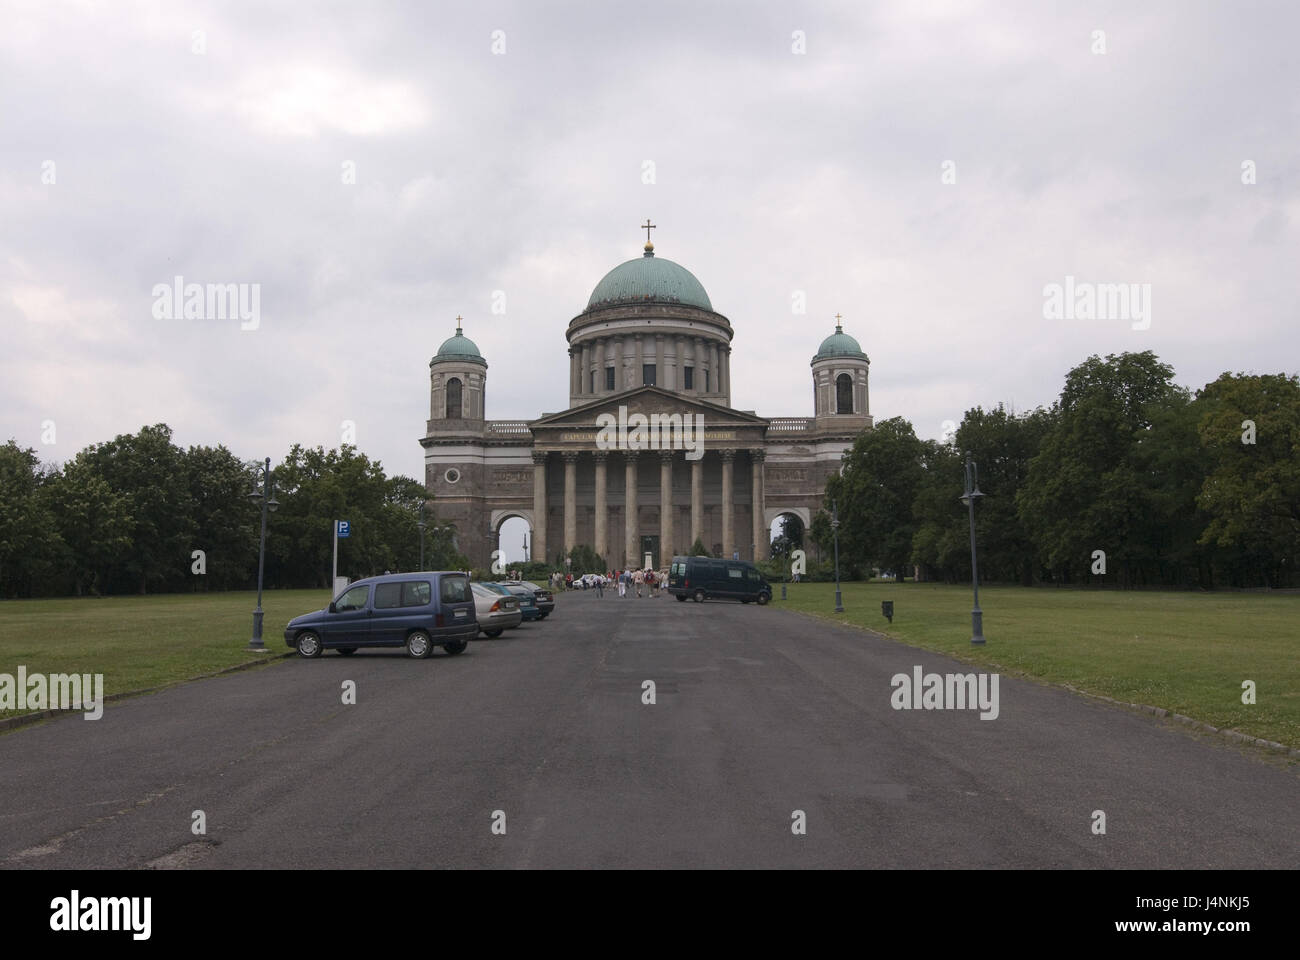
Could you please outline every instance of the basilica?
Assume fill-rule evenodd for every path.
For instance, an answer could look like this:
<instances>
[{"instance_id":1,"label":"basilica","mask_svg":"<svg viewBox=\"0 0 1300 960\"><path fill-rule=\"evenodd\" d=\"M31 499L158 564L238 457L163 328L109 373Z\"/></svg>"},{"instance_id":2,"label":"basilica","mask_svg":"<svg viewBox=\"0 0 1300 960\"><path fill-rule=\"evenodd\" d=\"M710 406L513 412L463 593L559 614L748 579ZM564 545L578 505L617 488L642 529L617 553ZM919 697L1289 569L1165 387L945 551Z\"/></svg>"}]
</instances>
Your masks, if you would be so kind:
<instances>
[{"instance_id":1,"label":"basilica","mask_svg":"<svg viewBox=\"0 0 1300 960\"><path fill-rule=\"evenodd\" d=\"M731 407L733 326L727 317L715 310L703 286L689 270L657 255L648 240L642 255L612 268L595 286L586 305L568 324L569 408L526 420L486 420L487 361L459 325L430 361L430 414L421 443L425 451L425 483L440 520L455 524L458 547L476 567L489 567L504 521L521 517L531 530L531 558L552 560L576 546L592 546L610 568L667 565L671 555L687 553L698 539L714 556L765 559L772 521L784 514L796 515L807 527L820 506L826 481L858 434L872 425L868 399L869 361L857 341L837 324L811 357L813 417L767 417ZM637 413L647 420L677 416L702 426L693 449L634 449L637 445L600 443L602 423L635 421Z\"/></svg>"}]
</instances>

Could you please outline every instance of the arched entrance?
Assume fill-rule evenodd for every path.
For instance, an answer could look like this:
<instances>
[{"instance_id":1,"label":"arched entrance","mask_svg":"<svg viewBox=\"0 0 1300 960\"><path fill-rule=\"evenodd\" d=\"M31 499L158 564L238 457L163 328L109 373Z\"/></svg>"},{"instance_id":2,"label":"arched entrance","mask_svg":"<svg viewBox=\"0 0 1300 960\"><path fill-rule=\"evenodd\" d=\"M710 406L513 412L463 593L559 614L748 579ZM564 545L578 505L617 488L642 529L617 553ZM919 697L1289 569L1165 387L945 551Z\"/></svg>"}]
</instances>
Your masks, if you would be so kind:
<instances>
[{"instance_id":1,"label":"arched entrance","mask_svg":"<svg viewBox=\"0 0 1300 960\"><path fill-rule=\"evenodd\" d=\"M501 510L492 512L493 541L488 551L501 550L500 559L503 565L519 565L533 559L532 552L533 525L531 511L521 510Z\"/></svg>"},{"instance_id":2,"label":"arched entrance","mask_svg":"<svg viewBox=\"0 0 1300 960\"><path fill-rule=\"evenodd\" d=\"M769 522L768 526L770 542L769 556L787 558L794 549L808 549L808 537L807 522L803 514L808 513L804 507L794 509L769 511Z\"/></svg>"}]
</instances>

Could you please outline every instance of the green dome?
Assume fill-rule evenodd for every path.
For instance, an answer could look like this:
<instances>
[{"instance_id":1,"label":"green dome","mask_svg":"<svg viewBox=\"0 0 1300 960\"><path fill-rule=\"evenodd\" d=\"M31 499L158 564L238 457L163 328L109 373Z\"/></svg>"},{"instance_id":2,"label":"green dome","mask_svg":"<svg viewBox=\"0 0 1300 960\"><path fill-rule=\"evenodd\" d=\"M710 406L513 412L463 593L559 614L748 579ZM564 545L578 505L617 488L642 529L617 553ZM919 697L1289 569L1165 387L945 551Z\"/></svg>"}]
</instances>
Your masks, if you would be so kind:
<instances>
[{"instance_id":1,"label":"green dome","mask_svg":"<svg viewBox=\"0 0 1300 960\"><path fill-rule=\"evenodd\" d=\"M856 339L842 331L842 326L837 324L835 333L823 340L813 360L815 361L832 357L851 357L866 360L867 358Z\"/></svg>"},{"instance_id":2,"label":"green dome","mask_svg":"<svg viewBox=\"0 0 1300 960\"><path fill-rule=\"evenodd\" d=\"M607 273L594 289L589 300L588 309L603 306L646 302L677 303L713 312L713 308L706 292L698 280L690 271L671 261L655 257L651 247L642 257L621 264Z\"/></svg>"},{"instance_id":3,"label":"green dome","mask_svg":"<svg viewBox=\"0 0 1300 960\"><path fill-rule=\"evenodd\" d=\"M444 341L439 348L434 359L465 360L486 364L474 342L463 335L462 328L458 325L454 336Z\"/></svg>"}]
</instances>

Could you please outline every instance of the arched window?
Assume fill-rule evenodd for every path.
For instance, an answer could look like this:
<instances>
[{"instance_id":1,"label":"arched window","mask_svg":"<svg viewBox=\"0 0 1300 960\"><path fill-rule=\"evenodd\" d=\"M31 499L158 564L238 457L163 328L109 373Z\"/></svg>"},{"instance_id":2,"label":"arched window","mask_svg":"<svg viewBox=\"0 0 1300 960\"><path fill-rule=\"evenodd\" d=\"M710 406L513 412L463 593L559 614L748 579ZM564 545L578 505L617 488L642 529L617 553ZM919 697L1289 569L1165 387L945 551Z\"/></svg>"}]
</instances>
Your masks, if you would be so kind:
<instances>
[{"instance_id":1,"label":"arched window","mask_svg":"<svg viewBox=\"0 0 1300 960\"><path fill-rule=\"evenodd\" d=\"M851 375L845 373L839 375L836 379L836 414L853 414L853 384Z\"/></svg>"},{"instance_id":2,"label":"arched window","mask_svg":"<svg viewBox=\"0 0 1300 960\"><path fill-rule=\"evenodd\" d=\"M462 415L462 384L458 378L452 378L448 380L446 391L446 419L460 419Z\"/></svg>"}]
</instances>

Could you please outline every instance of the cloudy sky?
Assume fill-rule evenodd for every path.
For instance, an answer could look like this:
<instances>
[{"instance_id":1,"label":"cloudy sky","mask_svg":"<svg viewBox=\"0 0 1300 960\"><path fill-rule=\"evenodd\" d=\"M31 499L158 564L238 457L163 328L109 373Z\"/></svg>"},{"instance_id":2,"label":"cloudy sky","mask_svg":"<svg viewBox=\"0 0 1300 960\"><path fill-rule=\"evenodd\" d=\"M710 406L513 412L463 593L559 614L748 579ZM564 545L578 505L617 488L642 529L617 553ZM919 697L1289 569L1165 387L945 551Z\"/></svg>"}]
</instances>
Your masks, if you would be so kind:
<instances>
[{"instance_id":1,"label":"cloudy sky","mask_svg":"<svg viewBox=\"0 0 1300 960\"><path fill-rule=\"evenodd\" d=\"M606 270L639 254L649 216L658 254L690 268L733 325L733 405L769 416L811 416L810 357L839 314L871 358L871 413L910 418L920 436L936 437L969 406L1050 404L1067 369L1090 354L1153 348L1193 388L1228 370L1296 372L1300 365L1297 276L1300 7L1292 3L675 3L77 3L3 1L0 23L0 434L60 462L89 444L165 420L183 445L225 443L244 458L281 457L292 442L337 446L342 420L355 421L357 445L392 471L420 476L430 357L461 316L488 360L488 418L532 418L567 404L566 327ZM1151 320L1044 318L1044 286L1075 282L1151 284ZM259 285L259 323L158 315L154 286L184 282Z\"/></svg>"}]
</instances>

